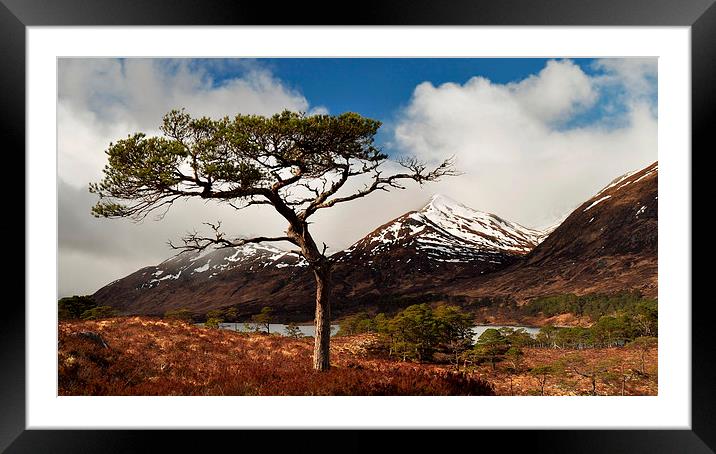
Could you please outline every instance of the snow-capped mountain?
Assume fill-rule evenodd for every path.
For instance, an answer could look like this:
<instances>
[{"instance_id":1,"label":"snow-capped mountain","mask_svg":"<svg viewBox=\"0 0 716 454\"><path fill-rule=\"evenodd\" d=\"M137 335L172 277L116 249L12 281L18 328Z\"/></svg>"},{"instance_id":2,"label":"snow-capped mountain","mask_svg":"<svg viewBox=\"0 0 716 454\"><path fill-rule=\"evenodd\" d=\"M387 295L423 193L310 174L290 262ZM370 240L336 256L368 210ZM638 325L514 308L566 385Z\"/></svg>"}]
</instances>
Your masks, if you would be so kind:
<instances>
[{"instance_id":1,"label":"snow-capped mountain","mask_svg":"<svg viewBox=\"0 0 716 454\"><path fill-rule=\"evenodd\" d=\"M188 252L176 255L153 267L144 268L141 275L146 277L146 281L141 284L141 288L152 288L158 286L164 281L183 279L210 279L222 273L230 270L257 271L268 268L302 267L307 265L306 261L295 253L282 250L269 244L258 244L250 243L239 247L218 249L208 248L200 252Z\"/></svg>"},{"instance_id":2,"label":"snow-capped mountain","mask_svg":"<svg viewBox=\"0 0 716 454\"><path fill-rule=\"evenodd\" d=\"M370 263L375 258L388 252L398 250L440 262L466 263L473 262L488 262L500 264L508 257L524 255L534 248L545 235L540 231L527 228L513 222L507 221L495 215L475 210L459 203L444 195L434 195L428 204L419 211L410 212L380 227L344 251L339 260L348 260L363 259Z\"/></svg>"},{"instance_id":3,"label":"snow-capped mountain","mask_svg":"<svg viewBox=\"0 0 716 454\"><path fill-rule=\"evenodd\" d=\"M199 313L237 303L244 304L249 314L256 310L250 303L258 297L276 297L277 292L297 275L303 276L295 280L308 282L306 261L295 253L283 250L269 244L255 244L251 243L235 248L209 249L199 252L188 252L176 255L157 265L143 268L98 290L93 296L97 300L114 307L122 313L160 315L170 309L188 308Z\"/></svg>"},{"instance_id":4,"label":"snow-capped mountain","mask_svg":"<svg viewBox=\"0 0 716 454\"><path fill-rule=\"evenodd\" d=\"M442 281L450 281L457 272L480 275L504 268L518 260L538 244L544 233L465 206L445 196L435 195L422 209L408 213L380 227L345 250L334 254L336 293L357 301L368 297L374 299L376 292L383 294L398 294L407 289L428 288ZM310 310L314 290L312 277L303 258L269 244L248 244L240 247L180 254L154 266L144 268L99 290L94 296L99 301L114 306L127 313L162 314L168 309L188 306L198 312L239 304L249 313L269 303Z\"/></svg>"}]
</instances>

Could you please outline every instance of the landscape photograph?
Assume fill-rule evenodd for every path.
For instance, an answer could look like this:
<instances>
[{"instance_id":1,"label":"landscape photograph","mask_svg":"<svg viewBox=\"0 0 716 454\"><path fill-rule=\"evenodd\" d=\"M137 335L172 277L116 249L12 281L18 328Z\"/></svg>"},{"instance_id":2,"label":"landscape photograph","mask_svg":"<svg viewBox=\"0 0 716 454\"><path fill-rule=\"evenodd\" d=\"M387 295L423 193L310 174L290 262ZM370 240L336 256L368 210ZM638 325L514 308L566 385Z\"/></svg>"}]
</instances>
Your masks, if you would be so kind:
<instances>
[{"instance_id":1,"label":"landscape photograph","mask_svg":"<svg viewBox=\"0 0 716 454\"><path fill-rule=\"evenodd\" d=\"M57 111L58 276L57 293L57 393L64 396L658 396L658 79L656 58L554 58L58 58Z\"/></svg>"}]
</instances>

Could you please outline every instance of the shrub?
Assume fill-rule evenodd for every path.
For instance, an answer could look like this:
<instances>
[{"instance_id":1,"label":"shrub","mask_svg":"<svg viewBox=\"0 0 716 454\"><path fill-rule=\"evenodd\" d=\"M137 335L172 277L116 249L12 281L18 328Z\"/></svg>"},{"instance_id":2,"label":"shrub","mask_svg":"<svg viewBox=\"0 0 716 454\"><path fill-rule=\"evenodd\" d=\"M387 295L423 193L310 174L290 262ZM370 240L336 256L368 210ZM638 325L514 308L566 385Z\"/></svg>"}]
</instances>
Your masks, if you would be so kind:
<instances>
[{"instance_id":1,"label":"shrub","mask_svg":"<svg viewBox=\"0 0 716 454\"><path fill-rule=\"evenodd\" d=\"M292 322L285 326L284 331L286 336L292 338L299 338L303 337L303 335L300 329L297 324L296 324Z\"/></svg>"},{"instance_id":2,"label":"shrub","mask_svg":"<svg viewBox=\"0 0 716 454\"><path fill-rule=\"evenodd\" d=\"M169 310L164 313L164 318L170 319L183 320L189 322L193 322L193 314L191 310L184 308Z\"/></svg>"},{"instance_id":3,"label":"shrub","mask_svg":"<svg viewBox=\"0 0 716 454\"><path fill-rule=\"evenodd\" d=\"M112 317L116 315L114 309L110 306L99 306L91 309L86 310L81 314L80 318L84 320L95 320L99 319Z\"/></svg>"},{"instance_id":4,"label":"shrub","mask_svg":"<svg viewBox=\"0 0 716 454\"><path fill-rule=\"evenodd\" d=\"M204 327L214 329L218 329L223 320L220 318L213 317L207 319L204 324Z\"/></svg>"},{"instance_id":5,"label":"shrub","mask_svg":"<svg viewBox=\"0 0 716 454\"><path fill-rule=\"evenodd\" d=\"M59 320L79 319L85 311L97 307L97 304L90 295L81 296L75 295L71 297L65 297L58 300L58 316Z\"/></svg>"}]
</instances>

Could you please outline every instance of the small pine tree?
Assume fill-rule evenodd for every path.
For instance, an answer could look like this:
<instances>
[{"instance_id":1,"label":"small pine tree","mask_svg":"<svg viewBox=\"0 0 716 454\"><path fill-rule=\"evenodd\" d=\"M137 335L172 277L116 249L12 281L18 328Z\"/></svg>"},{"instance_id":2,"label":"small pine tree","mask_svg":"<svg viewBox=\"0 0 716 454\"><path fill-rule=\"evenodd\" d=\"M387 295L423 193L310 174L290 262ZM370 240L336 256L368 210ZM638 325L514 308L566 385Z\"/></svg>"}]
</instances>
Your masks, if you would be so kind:
<instances>
[{"instance_id":1,"label":"small pine tree","mask_svg":"<svg viewBox=\"0 0 716 454\"><path fill-rule=\"evenodd\" d=\"M558 369L555 365L551 364L546 364L542 365L538 365L530 369L530 375L534 376L538 381L539 387L539 391L540 395L544 395L545 388L548 378L556 374Z\"/></svg>"},{"instance_id":2,"label":"small pine tree","mask_svg":"<svg viewBox=\"0 0 716 454\"><path fill-rule=\"evenodd\" d=\"M264 306L259 314L256 314L251 317L252 321L257 327L261 328L265 328L266 332L270 335L270 325L272 321L272 308ZM260 329L255 330L260 332Z\"/></svg>"},{"instance_id":3,"label":"small pine tree","mask_svg":"<svg viewBox=\"0 0 716 454\"><path fill-rule=\"evenodd\" d=\"M220 327L220 323L222 323L222 319L218 318L208 318L204 324L204 327L208 328L217 329Z\"/></svg>"},{"instance_id":4,"label":"small pine tree","mask_svg":"<svg viewBox=\"0 0 716 454\"><path fill-rule=\"evenodd\" d=\"M293 322L291 322L285 326L284 331L286 336L292 338L299 338L303 337L303 335L298 325Z\"/></svg>"},{"instance_id":5,"label":"small pine tree","mask_svg":"<svg viewBox=\"0 0 716 454\"><path fill-rule=\"evenodd\" d=\"M97 307L97 304L90 295L78 296L80 295L73 295L75 296L61 298L58 302L58 316L59 320L79 319L84 312Z\"/></svg>"},{"instance_id":6,"label":"small pine tree","mask_svg":"<svg viewBox=\"0 0 716 454\"><path fill-rule=\"evenodd\" d=\"M497 329L489 328L481 334L473 349L477 356L490 360L493 371L496 367L496 362L501 360L510 347L505 337Z\"/></svg>"}]
</instances>

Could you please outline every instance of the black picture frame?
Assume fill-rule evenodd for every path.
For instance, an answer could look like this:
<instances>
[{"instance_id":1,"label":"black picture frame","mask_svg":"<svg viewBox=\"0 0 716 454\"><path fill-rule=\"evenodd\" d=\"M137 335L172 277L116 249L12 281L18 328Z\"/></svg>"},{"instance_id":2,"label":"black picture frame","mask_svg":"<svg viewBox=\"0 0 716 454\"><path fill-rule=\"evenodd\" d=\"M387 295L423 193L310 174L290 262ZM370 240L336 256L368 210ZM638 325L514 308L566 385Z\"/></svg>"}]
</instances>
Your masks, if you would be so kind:
<instances>
[{"instance_id":1,"label":"black picture frame","mask_svg":"<svg viewBox=\"0 0 716 454\"><path fill-rule=\"evenodd\" d=\"M25 28L29 26L200 25L458 25L691 26L692 102L692 150L707 151L707 144L713 144L710 120L716 112L716 7L713 0L670 1L666 0L511 0L491 1L459 0L448 3L420 0L365 1L355 5L355 11L322 7L319 3L291 2L282 3L215 0L176 0L172 1L114 0L0 0L0 51L2 66L0 73L0 128L5 155L23 156L25 142ZM176 446L186 449L267 449L300 449L307 445L314 451L316 443L307 436L289 431L277 431L276 436L258 432L207 431L47 430L25 430L25 310L14 300L5 300L5 322L0 330L0 452L146 452L157 441L165 452ZM519 451L639 453L673 452L704 453L716 451L716 398L716 375L713 360L716 356L707 300L691 302L692 318L692 414L690 430L517 430L505 435L492 431L462 431L459 438L429 431L413 431L409 434L391 434L403 444L402 449L428 441L441 440L459 449L458 441L471 442L476 449L484 449L481 440L503 440L505 449ZM342 449L346 446L370 450L373 444L362 431L332 431L332 449ZM24 234L26 245L33 240Z\"/></svg>"}]
</instances>

